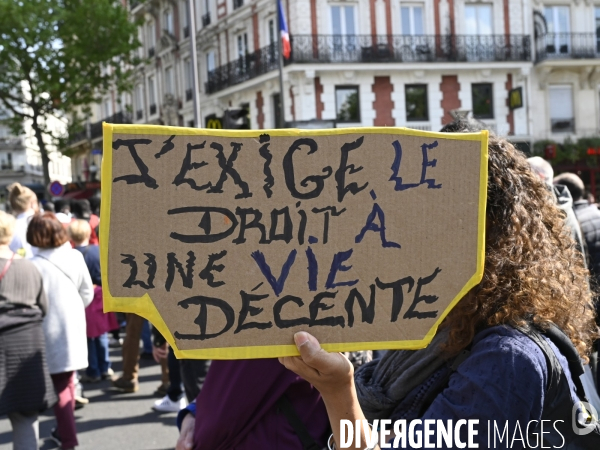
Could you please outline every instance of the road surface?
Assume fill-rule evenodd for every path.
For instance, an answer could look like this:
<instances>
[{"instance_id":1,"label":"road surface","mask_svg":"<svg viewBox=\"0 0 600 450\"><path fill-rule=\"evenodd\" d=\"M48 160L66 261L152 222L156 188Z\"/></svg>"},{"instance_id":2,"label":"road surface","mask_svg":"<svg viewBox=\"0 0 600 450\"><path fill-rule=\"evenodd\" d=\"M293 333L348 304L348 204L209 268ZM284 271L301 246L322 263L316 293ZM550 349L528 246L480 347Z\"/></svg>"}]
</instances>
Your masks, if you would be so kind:
<instances>
[{"instance_id":1,"label":"road surface","mask_svg":"<svg viewBox=\"0 0 600 450\"><path fill-rule=\"evenodd\" d=\"M158 414L150 409L156 398L152 394L160 383L160 366L153 361L142 360L140 372L140 389L134 394L122 394L111 389L109 381L85 385L85 394L90 400L89 404L75 412L79 444L78 450L154 450L173 449L178 435L175 423L176 413ZM40 416L40 449L45 450L58 448L48 437L55 423L51 410ZM12 450L12 436L10 422L5 416L0 421L0 450ZM121 366L120 349L111 349L111 359L116 373L120 372Z\"/></svg>"}]
</instances>

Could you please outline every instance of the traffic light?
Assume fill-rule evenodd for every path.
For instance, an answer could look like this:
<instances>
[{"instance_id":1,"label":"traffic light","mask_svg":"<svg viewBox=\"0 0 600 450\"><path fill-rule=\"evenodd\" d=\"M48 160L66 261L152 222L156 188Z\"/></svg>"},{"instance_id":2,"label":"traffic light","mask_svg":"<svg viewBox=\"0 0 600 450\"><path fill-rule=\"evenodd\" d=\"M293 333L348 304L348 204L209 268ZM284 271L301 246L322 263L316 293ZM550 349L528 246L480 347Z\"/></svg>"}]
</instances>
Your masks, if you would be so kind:
<instances>
[{"instance_id":1,"label":"traffic light","mask_svg":"<svg viewBox=\"0 0 600 450\"><path fill-rule=\"evenodd\" d=\"M224 112L223 123L223 129L250 129L249 110L248 105L243 105L237 109L229 109Z\"/></svg>"}]
</instances>

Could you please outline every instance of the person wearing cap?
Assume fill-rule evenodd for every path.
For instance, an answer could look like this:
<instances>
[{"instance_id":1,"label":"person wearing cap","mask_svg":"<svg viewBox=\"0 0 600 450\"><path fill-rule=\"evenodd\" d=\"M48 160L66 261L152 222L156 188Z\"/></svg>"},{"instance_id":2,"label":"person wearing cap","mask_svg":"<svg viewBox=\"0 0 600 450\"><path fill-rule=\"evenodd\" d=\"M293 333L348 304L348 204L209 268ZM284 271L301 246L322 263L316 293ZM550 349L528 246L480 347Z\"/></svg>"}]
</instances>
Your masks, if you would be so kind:
<instances>
[{"instance_id":1,"label":"person wearing cap","mask_svg":"<svg viewBox=\"0 0 600 450\"><path fill-rule=\"evenodd\" d=\"M34 256L34 248L27 242L26 233L30 218L39 210L37 195L30 189L18 183L13 183L8 187L9 195L9 202L13 211L16 216L16 222L14 236L9 246L10 250L24 257L29 259Z\"/></svg>"}]
</instances>

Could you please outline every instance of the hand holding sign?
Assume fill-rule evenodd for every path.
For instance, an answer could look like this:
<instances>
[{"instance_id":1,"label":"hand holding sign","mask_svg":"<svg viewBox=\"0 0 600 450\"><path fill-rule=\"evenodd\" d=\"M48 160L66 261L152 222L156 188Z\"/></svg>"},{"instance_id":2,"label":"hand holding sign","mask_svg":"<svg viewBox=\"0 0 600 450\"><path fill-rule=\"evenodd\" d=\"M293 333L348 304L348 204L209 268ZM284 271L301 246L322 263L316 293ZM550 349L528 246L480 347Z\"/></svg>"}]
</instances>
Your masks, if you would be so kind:
<instances>
[{"instance_id":1,"label":"hand holding sign","mask_svg":"<svg viewBox=\"0 0 600 450\"><path fill-rule=\"evenodd\" d=\"M214 358L272 357L298 354L291 340L294 332L309 328L327 350L355 350L367 348L419 348L427 345L447 311L482 277L487 150L487 134L449 135L393 128L330 130L282 130L233 132L150 126L104 125L105 141L103 168L102 243L105 309L135 312L152 320L173 346L178 356Z\"/></svg>"}]
</instances>

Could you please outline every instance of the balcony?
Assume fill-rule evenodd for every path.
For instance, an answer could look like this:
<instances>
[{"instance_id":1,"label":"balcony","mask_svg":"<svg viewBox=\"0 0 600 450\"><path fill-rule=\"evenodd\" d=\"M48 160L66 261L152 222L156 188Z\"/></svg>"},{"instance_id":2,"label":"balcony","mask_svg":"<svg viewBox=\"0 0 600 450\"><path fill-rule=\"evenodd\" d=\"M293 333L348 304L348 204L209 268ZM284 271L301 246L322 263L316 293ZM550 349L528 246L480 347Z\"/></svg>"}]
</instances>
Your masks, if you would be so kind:
<instances>
[{"instance_id":1,"label":"balcony","mask_svg":"<svg viewBox=\"0 0 600 450\"><path fill-rule=\"evenodd\" d=\"M272 44L240 58L225 65L219 67L208 73L208 80L205 85L206 93L210 94L238 84L277 69L278 68L279 54L276 44Z\"/></svg>"},{"instance_id":2,"label":"balcony","mask_svg":"<svg viewBox=\"0 0 600 450\"><path fill-rule=\"evenodd\" d=\"M71 145L87 139L87 131L84 129L85 130L79 131L76 133L70 133L69 136L68 141L68 145Z\"/></svg>"},{"instance_id":3,"label":"balcony","mask_svg":"<svg viewBox=\"0 0 600 450\"><path fill-rule=\"evenodd\" d=\"M128 113L123 112L119 112L109 117L93 123L89 124L89 139L93 140L102 137L102 123L105 122L115 124L127 124L131 123L131 118ZM68 144L71 145L80 141L88 139L88 133L86 129L82 130L69 136Z\"/></svg>"},{"instance_id":4,"label":"balcony","mask_svg":"<svg viewBox=\"0 0 600 450\"><path fill-rule=\"evenodd\" d=\"M239 8L243 6L244 4L244 0L233 0L233 8L234 10Z\"/></svg>"},{"instance_id":5,"label":"balcony","mask_svg":"<svg viewBox=\"0 0 600 450\"><path fill-rule=\"evenodd\" d=\"M10 137L8 138L0 138L0 150L6 150L15 151L22 150L25 148L23 139L19 137Z\"/></svg>"},{"instance_id":6,"label":"balcony","mask_svg":"<svg viewBox=\"0 0 600 450\"><path fill-rule=\"evenodd\" d=\"M530 37L523 35L488 35L484 36L468 35L423 35L417 36L401 35L295 35L291 37L292 54L289 62L300 63L350 63L365 62L369 63L396 62L470 62L527 61L531 59Z\"/></svg>"},{"instance_id":7,"label":"balcony","mask_svg":"<svg viewBox=\"0 0 600 450\"><path fill-rule=\"evenodd\" d=\"M547 33L536 40L536 63L549 59L587 59L600 57L600 36L594 33Z\"/></svg>"},{"instance_id":8,"label":"balcony","mask_svg":"<svg viewBox=\"0 0 600 450\"><path fill-rule=\"evenodd\" d=\"M209 26L211 22L211 16L210 11L202 16L202 26L205 27Z\"/></svg>"},{"instance_id":9,"label":"balcony","mask_svg":"<svg viewBox=\"0 0 600 450\"><path fill-rule=\"evenodd\" d=\"M427 35L418 36L402 35L295 35L290 37L291 43L291 56L284 64L303 63L345 63L454 62L486 62L531 61L530 36L520 35L457 36ZM272 44L209 72L205 89L206 93L210 94L259 76L278 68L279 49L276 44Z\"/></svg>"}]
</instances>

